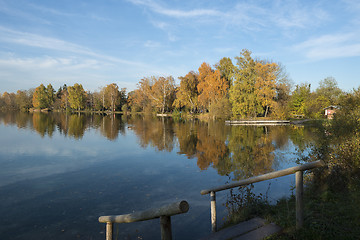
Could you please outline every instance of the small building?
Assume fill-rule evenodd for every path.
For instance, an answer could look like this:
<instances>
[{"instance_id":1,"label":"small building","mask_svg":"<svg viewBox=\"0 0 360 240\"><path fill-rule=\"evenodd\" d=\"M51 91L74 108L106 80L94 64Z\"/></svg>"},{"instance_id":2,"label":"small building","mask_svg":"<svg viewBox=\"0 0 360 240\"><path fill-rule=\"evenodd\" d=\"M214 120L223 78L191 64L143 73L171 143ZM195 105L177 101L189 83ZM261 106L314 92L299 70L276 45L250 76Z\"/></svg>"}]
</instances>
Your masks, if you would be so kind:
<instances>
[{"instance_id":1,"label":"small building","mask_svg":"<svg viewBox=\"0 0 360 240\"><path fill-rule=\"evenodd\" d=\"M339 108L338 106L330 106L325 108L324 107L325 113L325 117L328 119L333 119L334 115Z\"/></svg>"}]
</instances>

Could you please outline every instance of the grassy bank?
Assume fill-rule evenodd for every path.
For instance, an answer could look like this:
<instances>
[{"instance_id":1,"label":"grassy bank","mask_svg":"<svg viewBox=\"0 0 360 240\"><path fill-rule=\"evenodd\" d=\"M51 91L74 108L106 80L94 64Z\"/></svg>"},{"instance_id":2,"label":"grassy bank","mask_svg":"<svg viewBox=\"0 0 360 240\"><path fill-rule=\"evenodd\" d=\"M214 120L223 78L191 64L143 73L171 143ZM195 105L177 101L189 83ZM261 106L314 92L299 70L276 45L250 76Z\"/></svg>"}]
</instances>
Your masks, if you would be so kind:
<instances>
[{"instance_id":1,"label":"grassy bank","mask_svg":"<svg viewBox=\"0 0 360 240\"><path fill-rule=\"evenodd\" d=\"M251 193L249 189L241 191L243 192L231 199L238 200L236 210L233 210L224 226L224 227L259 216L282 227L284 231L280 234L269 238L270 239L304 239L308 240L319 239L359 239L360 233L360 182L359 182L350 189L343 189L343 191L335 192L328 189L323 189L319 186L311 185L304 191L304 227L300 230L296 230L295 219L295 197L293 196L288 199L281 199L274 205L269 204L263 195L257 196Z\"/></svg>"}]
</instances>

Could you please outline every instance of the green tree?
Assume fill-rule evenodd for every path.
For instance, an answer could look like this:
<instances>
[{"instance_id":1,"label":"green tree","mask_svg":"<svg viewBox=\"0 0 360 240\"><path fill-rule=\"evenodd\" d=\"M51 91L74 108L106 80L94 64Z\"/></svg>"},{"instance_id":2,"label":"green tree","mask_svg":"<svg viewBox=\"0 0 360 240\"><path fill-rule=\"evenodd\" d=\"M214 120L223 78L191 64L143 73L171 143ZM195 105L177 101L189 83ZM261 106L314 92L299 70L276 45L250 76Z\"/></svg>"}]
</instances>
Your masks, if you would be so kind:
<instances>
[{"instance_id":1,"label":"green tree","mask_svg":"<svg viewBox=\"0 0 360 240\"><path fill-rule=\"evenodd\" d=\"M232 84L235 72L236 67L233 64L230 58L226 57L223 57L215 66L215 68L220 71L221 77L222 78L226 81L227 85L227 89L229 89Z\"/></svg>"},{"instance_id":2,"label":"green tree","mask_svg":"<svg viewBox=\"0 0 360 240\"><path fill-rule=\"evenodd\" d=\"M79 110L83 109L85 107L86 97L86 93L84 90L82 85L77 83L73 85L75 86L71 86L67 88L68 92L68 101L70 105L71 108Z\"/></svg>"},{"instance_id":3,"label":"green tree","mask_svg":"<svg viewBox=\"0 0 360 240\"><path fill-rule=\"evenodd\" d=\"M342 90L338 87L337 81L332 77L328 77L323 80L319 82L319 86L316 90L316 92L319 96L323 96L324 98L329 100L330 103L328 104L333 105L337 105L338 103L339 97L343 94Z\"/></svg>"},{"instance_id":4,"label":"green tree","mask_svg":"<svg viewBox=\"0 0 360 240\"><path fill-rule=\"evenodd\" d=\"M41 109L49 107L48 106L48 98L45 86L42 84L36 88L34 92L32 102L34 107L37 108Z\"/></svg>"},{"instance_id":5,"label":"green tree","mask_svg":"<svg viewBox=\"0 0 360 240\"><path fill-rule=\"evenodd\" d=\"M256 117L257 113L259 110L257 102L257 98L255 92L255 85L257 77L256 72L256 61L251 57L251 53L249 50L243 49L239 57L236 57L237 61L237 67L235 71L234 80L232 86L231 84L229 95L232 106L232 111L234 115L240 115L240 117L246 117L251 116Z\"/></svg>"},{"instance_id":6,"label":"green tree","mask_svg":"<svg viewBox=\"0 0 360 240\"><path fill-rule=\"evenodd\" d=\"M304 84L297 85L294 91L291 96L290 106L290 110L292 115L301 115L305 116L306 112L307 104L309 103L308 101L310 97L311 91L310 89L311 85L306 83L302 83Z\"/></svg>"},{"instance_id":7,"label":"green tree","mask_svg":"<svg viewBox=\"0 0 360 240\"><path fill-rule=\"evenodd\" d=\"M47 88L46 86L47 103L48 108L49 107L53 106L55 99L55 91L52 85L51 84L48 84Z\"/></svg>"}]
</instances>

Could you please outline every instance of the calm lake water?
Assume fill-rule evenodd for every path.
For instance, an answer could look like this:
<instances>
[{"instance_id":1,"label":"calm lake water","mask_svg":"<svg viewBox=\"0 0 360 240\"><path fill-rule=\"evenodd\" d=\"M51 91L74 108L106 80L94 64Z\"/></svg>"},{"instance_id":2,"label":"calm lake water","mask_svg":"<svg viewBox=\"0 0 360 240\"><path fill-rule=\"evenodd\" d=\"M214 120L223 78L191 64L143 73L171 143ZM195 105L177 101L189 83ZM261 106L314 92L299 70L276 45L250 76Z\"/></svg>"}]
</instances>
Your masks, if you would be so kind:
<instances>
[{"instance_id":1,"label":"calm lake water","mask_svg":"<svg viewBox=\"0 0 360 240\"><path fill-rule=\"evenodd\" d=\"M138 116L128 117L120 115L97 115L26 113L0 113L0 239L105 239L105 224L98 223L98 216L124 214L156 207L176 201L187 200L191 206L188 213L171 217L174 239L197 239L210 233L210 205L209 196L200 195L201 190L249 177L296 165L297 152L306 149L306 144L312 141L315 133L311 128L292 126L226 126L224 122L176 121L170 118L158 118ZM119 239L160 239L159 218L151 221L115 225L115 232ZM266 194L269 200L274 202L282 197L291 195L294 184L294 175L255 184L254 192ZM217 193L218 223L223 223L227 216L226 202L231 200L230 190Z\"/></svg>"}]
</instances>

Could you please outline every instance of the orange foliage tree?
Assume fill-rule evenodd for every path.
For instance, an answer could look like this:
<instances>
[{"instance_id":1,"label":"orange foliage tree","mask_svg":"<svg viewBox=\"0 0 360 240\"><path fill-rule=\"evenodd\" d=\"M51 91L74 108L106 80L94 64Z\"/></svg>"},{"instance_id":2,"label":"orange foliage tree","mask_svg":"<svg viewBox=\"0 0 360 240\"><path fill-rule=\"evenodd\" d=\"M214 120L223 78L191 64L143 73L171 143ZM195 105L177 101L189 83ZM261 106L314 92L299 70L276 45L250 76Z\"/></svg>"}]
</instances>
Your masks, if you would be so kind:
<instances>
[{"instance_id":1,"label":"orange foliage tree","mask_svg":"<svg viewBox=\"0 0 360 240\"><path fill-rule=\"evenodd\" d=\"M210 109L211 104L219 100L226 95L227 91L227 85L226 81L222 78L219 70L213 70L210 65L204 62L199 68L199 83L197 87L199 93L198 100L200 106L204 109Z\"/></svg>"}]
</instances>

